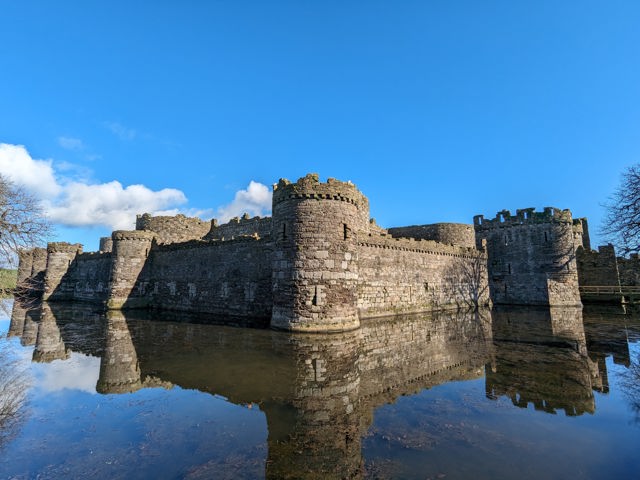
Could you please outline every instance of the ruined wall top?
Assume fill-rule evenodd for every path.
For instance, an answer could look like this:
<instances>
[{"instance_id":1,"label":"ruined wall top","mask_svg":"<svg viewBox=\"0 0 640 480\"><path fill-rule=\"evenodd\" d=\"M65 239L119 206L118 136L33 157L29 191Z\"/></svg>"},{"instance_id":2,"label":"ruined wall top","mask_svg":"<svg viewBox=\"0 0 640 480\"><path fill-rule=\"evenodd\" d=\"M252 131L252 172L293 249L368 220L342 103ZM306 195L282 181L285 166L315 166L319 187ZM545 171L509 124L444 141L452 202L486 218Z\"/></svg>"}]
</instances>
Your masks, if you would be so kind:
<instances>
[{"instance_id":1,"label":"ruined wall top","mask_svg":"<svg viewBox=\"0 0 640 480\"><path fill-rule=\"evenodd\" d=\"M132 240L142 241L146 241L151 242L155 237L154 232L141 230L128 231L124 230L117 230L112 233L112 237L113 241Z\"/></svg>"},{"instance_id":2,"label":"ruined wall top","mask_svg":"<svg viewBox=\"0 0 640 480\"><path fill-rule=\"evenodd\" d=\"M561 223L568 223L573 225L572 215L569 209L562 210L552 207L545 207L542 212L536 212L534 208L517 209L514 217L509 210L503 210L497 213L495 219L485 219L483 215L478 215L474 216L474 226L476 230L484 230L528 224Z\"/></svg>"},{"instance_id":3,"label":"ruined wall top","mask_svg":"<svg viewBox=\"0 0 640 480\"><path fill-rule=\"evenodd\" d=\"M437 224L418 225L402 227L393 227L388 229L388 233L395 237L413 238L427 240L431 240L442 243L476 247L475 234L473 225L456 223L435 223Z\"/></svg>"},{"instance_id":4,"label":"ruined wall top","mask_svg":"<svg viewBox=\"0 0 640 480\"><path fill-rule=\"evenodd\" d=\"M99 251L102 252L112 252L113 248L113 241L111 237L101 237L99 243Z\"/></svg>"},{"instance_id":5,"label":"ruined wall top","mask_svg":"<svg viewBox=\"0 0 640 480\"><path fill-rule=\"evenodd\" d=\"M209 231L211 227L211 222L195 217L187 217L181 214L173 216L153 216L148 213L136 216L136 230L143 231L153 231L156 235L156 239L158 243L171 243L203 238Z\"/></svg>"},{"instance_id":6,"label":"ruined wall top","mask_svg":"<svg viewBox=\"0 0 640 480\"><path fill-rule=\"evenodd\" d=\"M286 179L281 178L277 184L274 184L273 201L273 206L289 198L310 198L334 200L349 202L355 204L358 208L365 207L368 209L368 200L356 187L353 183L340 181L333 178L328 178L326 183L319 182L319 175L310 173L293 183Z\"/></svg>"},{"instance_id":7,"label":"ruined wall top","mask_svg":"<svg viewBox=\"0 0 640 480\"><path fill-rule=\"evenodd\" d=\"M271 235L272 221L272 217L260 217L258 216L251 218L246 213L241 217L234 217L224 224L218 225L217 220L213 219L211 222L211 229L204 238L206 240L227 240L242 236L252 236L265 237Z\"/></svg>"},{"instance_id":8,"label":"ruined wall top","mask_svg":"<svg viewBox=\"0 0 640 480\"><path fill-rule=\"evenodd\" d=\"M50 253L82 253L83 249L83 245L78 243L74 244L71 244L67 242L50 242L47 246L47 252Z\"/></svg>"},{"instance_id":9,"label":"ruined wall top","mask_svg":"<svg viewBox=\"0 0 640 480\"><path fill-rule=\"evenodd\" d=\"M587 251L591 250L590 237L587 218L583 218L573 219L573 231L575 240L576 248L581 246Z\"/></svg>"}]
</instances>

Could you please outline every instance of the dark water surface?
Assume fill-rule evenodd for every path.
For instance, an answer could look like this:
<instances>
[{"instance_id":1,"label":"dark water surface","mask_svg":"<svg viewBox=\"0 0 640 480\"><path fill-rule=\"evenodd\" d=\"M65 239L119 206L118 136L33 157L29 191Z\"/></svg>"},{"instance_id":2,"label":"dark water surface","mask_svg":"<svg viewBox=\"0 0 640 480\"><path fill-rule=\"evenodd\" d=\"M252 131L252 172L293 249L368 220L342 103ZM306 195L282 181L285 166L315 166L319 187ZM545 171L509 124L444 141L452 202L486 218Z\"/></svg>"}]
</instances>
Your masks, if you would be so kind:
<instances>
[{"instance_id":1,"label":"dark water surface","mask_svg":"<svg viewBox=\"0 0 640 480\"><path fill-rule=\"evenodd\" d=\"M479 313L451 313L364 321L360 330L343 334L289 334L262 329L205 324L179 316L110 312L105 315L86 306L44 304L25 308L16 303L0 320L0 330L9 338L0 338L0 478L187 479L230 478L372 478L575 479L640 478L640 318L617 309L513 309Z\"/></svg>"}]
</instances>

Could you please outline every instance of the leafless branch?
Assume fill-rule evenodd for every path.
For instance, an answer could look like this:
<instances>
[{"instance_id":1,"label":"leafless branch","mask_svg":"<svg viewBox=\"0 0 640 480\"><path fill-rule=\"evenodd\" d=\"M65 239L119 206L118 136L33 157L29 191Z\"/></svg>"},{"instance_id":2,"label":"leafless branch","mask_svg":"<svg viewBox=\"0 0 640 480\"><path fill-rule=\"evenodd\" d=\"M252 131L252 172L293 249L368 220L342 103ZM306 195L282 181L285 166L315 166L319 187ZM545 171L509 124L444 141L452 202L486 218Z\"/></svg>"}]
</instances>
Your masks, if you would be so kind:
<instances>
[{"instance_id":1,"label":"leafless branch","mask_svg":"<svg viewBox=\"0 0 640 480\"><path fill-rule=\"evenodd\" d=\"M616 191L604 205L606 213L601 232L616 248L620 254L625 255L640 251L640 163L628 168L622 175L622 182Z\"/></svg>"},{"instance_id":2,"label":"leafless branch","mask_svg":"<svg viewBox=\"0 0 640 480\"><path fill-rule=\"evenodd\" d=\"M15 266L16 260L16 252L20 249L26 249L43 244L51 233L51 226L44 213L39 201L32 195L13 183L4 176L0 175L0 262L10 266Z\"/></svg>"}]
</instances>

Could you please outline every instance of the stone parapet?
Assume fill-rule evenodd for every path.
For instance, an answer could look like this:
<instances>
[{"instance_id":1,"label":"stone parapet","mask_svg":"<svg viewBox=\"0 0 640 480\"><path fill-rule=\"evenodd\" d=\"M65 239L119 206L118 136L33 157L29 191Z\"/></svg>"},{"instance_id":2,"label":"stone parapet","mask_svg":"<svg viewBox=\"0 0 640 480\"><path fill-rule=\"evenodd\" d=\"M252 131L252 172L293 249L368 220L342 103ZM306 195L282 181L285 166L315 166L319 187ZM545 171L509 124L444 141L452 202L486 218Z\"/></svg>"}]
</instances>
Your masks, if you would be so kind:
<instances>
[{"instance_id":1,"label":"stone parapet","mask_svg":"<svg viewBox=\"0 0 640 480\"><path fill-rule=\"evenodd\" d=\"M83 247L80 243L73 244L65 242L51 242L47 244L47 254L56 253L82 253Z\"/></svg>"},{"instance_id":2,"label":"stone parapet","mask_svg":"<svg viewBox=\"0 0 640 480\"><path fill-rule=\"evenodd\" d=\"M545 207L542 212L536 212L534 208L517 209L514 217L509 210L503 210L497 213L495 219L486 219L483 214L474 216L474 226L476 231L497 228L507 228L516 225L533 224L548 223L552 222L573 224L571 211L567 209L562 210L554 207Z\"/></svg>"},{"instance_id":3,"label":"stone parapet","mask_svg":"<svg viewBox=\"0 0 640 480\"><path fill-rule=\"evenodd\" d=\"M171 243L203 238L209 231L211 227L211 222L195 217L187 217L181 214L173 216L153 216L148 213L136 216L136 230L141 231L150 231L154 232L157 243Z\"/></svg>"},{"instance_id":4,"label":"stone parapet","mask_svg":"<svg viewBox=\"0 0 640 480\"><path fill-rule=\"evenodd\" d=\"M469 224L451 223L435 223L437 224L418 225L403 227L393 227L388 229L388 233L395 237L411 238L427 240L431 240L443 243L467 246L471 247L475 246L475 239L474 226Z\"/></svg>"},{"instance_id":5,"label":"stone parapet","mask_svg":"<svg viewBox=\"0 0 640 480\"><path fill-rule=\"evenodd\" d=\"M305 198L323 200L332 200L352 203L360 208L363 207L368 210L368 200L356 187L353 183L340 181L333 178L329 178L326 183L320 183L318 174L308 174L293 183L286 179L280 179L278 183L273 185L273 204L274 206L288 199L300 199Z\"/></svg>"},{"instance_id":6,"label":"stone parapet","mask_svg":"<svg viewBox=\"0 0 640 480\"><path fill-rule=\"evenodd\" d=\"M99 247L99 251L102 252L112 252L113 248L113 242L112 237L101 237L100 240Z\"/></svg>"}]
</instances>

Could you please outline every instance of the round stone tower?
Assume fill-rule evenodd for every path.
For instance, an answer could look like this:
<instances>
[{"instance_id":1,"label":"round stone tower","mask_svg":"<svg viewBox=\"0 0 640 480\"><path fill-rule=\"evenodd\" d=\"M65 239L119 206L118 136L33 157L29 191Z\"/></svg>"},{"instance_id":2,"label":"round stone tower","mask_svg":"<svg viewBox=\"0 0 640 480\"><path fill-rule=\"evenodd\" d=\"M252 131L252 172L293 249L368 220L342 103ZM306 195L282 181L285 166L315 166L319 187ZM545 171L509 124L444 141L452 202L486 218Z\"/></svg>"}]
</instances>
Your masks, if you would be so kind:
<instances>
[{"instance_id":1,"label":"round stone tower","mask_svg":"<svg viewBox=\"0 0 640 480\"><path fill-rule=\"evenodd\" d=\"M82 244L71 244L64 242L52 242L47 245L47 257L46 270L44 278L44 289L43 300L67 300L73 298L74 285L70 282L65 281L67 277L67 273L72 263L78 254L82 253Z\"/></svg>"},{"instance_id":2,"label":"round stone tower","mask_svg":"<svg viewBox=\"0 0 640 480\"><path fill-rule=\"evenodd\" d=\"M111 276L110 280L110 290L107 302L107 309L118 309L124 307L133 308L146 306L146 300L143 295L133 290L148 257L154 237L154 233L147 231L113 231L112 236L113 243Z\"/></svg>"},{"instance_id":3,"label":"round stone tower","mask_svg":"<svg viewBox=\"0 0 640 480\"><path fill-rule=\"evenodd\" d=\"M273 236L275 243L273 266L273 306L271 328L305 332L321 332L344 331L359 327L357 304L358 262L358 237L368 230L369 210L368 200L352 183L328 179L327 183L320 183L317 174L309 174L294 183L282 179L274 186L273 201Z\"/></svg>"}]
</instances>

